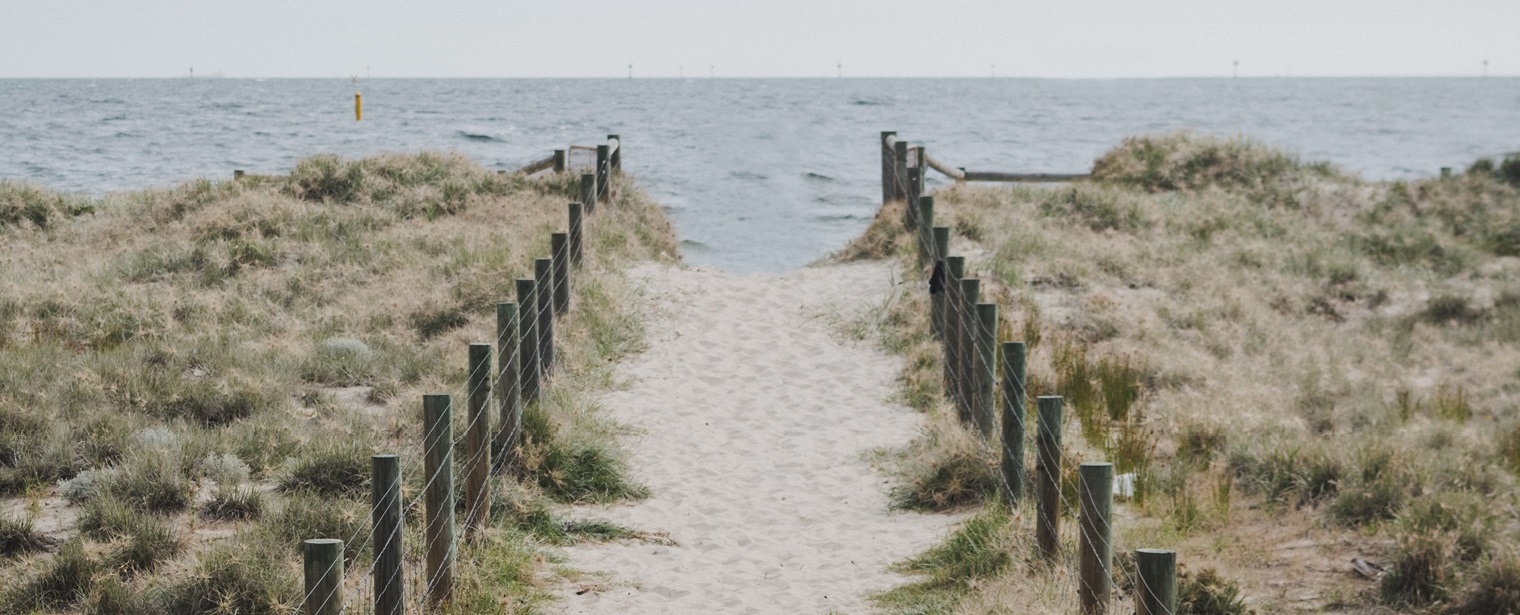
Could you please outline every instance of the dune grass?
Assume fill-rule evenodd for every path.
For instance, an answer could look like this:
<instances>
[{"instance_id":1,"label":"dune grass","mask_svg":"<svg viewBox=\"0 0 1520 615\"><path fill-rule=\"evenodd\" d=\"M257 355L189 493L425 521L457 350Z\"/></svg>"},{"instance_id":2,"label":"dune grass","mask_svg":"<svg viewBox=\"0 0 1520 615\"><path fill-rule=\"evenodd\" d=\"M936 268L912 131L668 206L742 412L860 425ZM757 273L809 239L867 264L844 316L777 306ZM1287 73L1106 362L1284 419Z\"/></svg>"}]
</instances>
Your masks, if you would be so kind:
<instances>
[{"instance_id":1,"label":"dune grass","mask_svg":"<svg viewBox=\"0 0 1520 615\"><path fill-rule=\"evenodd\" d=\"M0 497L13 502L65 501L78 520L42 534L45 506L0 523L0 612L205 612L284 613L299 601L299 542L305 538L355 536L348 553L358 581L366 564L370 454L400 453L408 503L421 490L421 395L451 392L462 409L467 343L493 340L496 302L515 299L514 279L531 277L532 258L549 255L549 232L564 230L565 203L576 199L576 183L568 175L532 178L494 173L456 154L425 153L350 160L328 155L302 160L289 175L194 181L173 187L87 199L20 184L0 183L0 239L7 247L0 302ZM586 261L575 281L575 311L558 325L562 363L543 401L528 410L535 426L522 481L497 479L534 502L639 498L642 488L627 481L610 425L591 400L611 382L609 362L639 348L642 332L627 306L630 289L619 271L634 260L675 260L674 234L660 210L626 177L615 198L586 220ZM546 545L614 531L595 527L540 539L508 515L462 553L460 605L542 604ZM409 540L420 541L421 505L407 512ZM421 550L411 549L408 564L419 571Z\"/></svg>"},{"instance_id":2,"label":"dune grass","mask_svg":"<svg viewBox=\"0 0 1520 615\"><path fill-rule=\"evenodd\" d=\"M1512 600L1514 474L1520 471L1520 420L1514 400L1520 364L1520 260L1509 239L1520 224L1520 186L1502 169L1520 169L1520 158L1478 164L1451 178L1376 183L1251 142L1183 133L1131 138L1095 162L1093 182L1033 187L952 187L936 192L936 223L954 229L950 253L968 255L968 270L983 279L983 297L1001 305L1001 339L1027 342L1030 397L1055 393L1068 399L1067 465L1100 458L1136 474L1135 498L1118 504L1117 552L1140 547L1177 548L1184 567L1210 570L1211 612L1320 612L1432 612ZM901 389L907 403L931 414L930 429L901 455L900 503L913 508L954 509L996 498L963 496L964 486L995 480L996 448L971 441L941 398L939 347L928 339L927 300L916 292L899 297L873 324L885 346L906 356ZM1048 567L1027 556L1032 509L1014 514L1013 565L1001 574L902 601L902 592L887 595L893 612L991 612L1014 604L1029 612L1073 612L1076 581L1066 563ZM917 278L899 215L884 213L866 234L836 258L896 258ZM1357 555L1388 568L1379 582L1358 582L1346 563Z\"/></svg>"}]
</instances>

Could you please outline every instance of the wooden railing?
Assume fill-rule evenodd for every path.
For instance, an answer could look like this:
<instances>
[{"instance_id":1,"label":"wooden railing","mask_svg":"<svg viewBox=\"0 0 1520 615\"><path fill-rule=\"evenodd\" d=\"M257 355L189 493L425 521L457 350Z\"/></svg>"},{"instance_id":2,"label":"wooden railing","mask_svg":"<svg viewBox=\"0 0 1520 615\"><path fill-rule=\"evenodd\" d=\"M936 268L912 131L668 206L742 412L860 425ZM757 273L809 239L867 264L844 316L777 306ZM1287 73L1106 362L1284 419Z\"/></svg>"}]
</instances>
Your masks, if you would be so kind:
<instances>
[{"instance_id":1,"label":"wooden railing","mask_svg":"<svg viewBox=\"0 0 1520 615\"><path fill-rule=\"evenodd\" d=\"M550 170L555 173L572 173L578 170L590 172L582 174L582 199L589 213L597 202L605 202L610 199L614 173L621 171L622 148L619 135L610 134L605 144L593 146L571 144L566 149L556 149L548 156L534 160L514 170L501 170L502 174L516 174L531 175ZM594 156L594 162L578 163L574 152L591 152Z\"/></svg>"},{"instance_id":2,"label":"wooden railing","mask_svg":"<svg viewBox=\"0 0 1520 615\"><path fill-rule=\"evenodd\" d=\"M962 167L955 167L929 154L924 146L911 144L904 140L898 139L895 132L885 131L881 133L882 176L883 202L898 201L914 203L922 193L922 188L927 170L931 169L957 182L1069 182L1089 179L1089 174L1036 173L1024 173L993 171L970 171Z\"/></svg>"}]
</instances>

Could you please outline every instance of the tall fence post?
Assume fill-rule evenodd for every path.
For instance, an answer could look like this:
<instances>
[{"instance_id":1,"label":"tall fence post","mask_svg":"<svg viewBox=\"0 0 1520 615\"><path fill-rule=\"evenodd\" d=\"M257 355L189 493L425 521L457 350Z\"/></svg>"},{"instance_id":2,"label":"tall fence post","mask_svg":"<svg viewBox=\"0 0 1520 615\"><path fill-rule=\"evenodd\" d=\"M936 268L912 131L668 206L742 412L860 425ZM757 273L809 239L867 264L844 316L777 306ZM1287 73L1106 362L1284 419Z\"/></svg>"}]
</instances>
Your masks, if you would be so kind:
<instances>
[{"instance_id":1,"label":"tall fence post","mask_svg":"<svg viewBox=\"0 0 1520 615\"><path fill-rule=\"evenodd\" d=\"M597 191L597 201L603 203L607 202L610 196L609 192L610 176L610 150L609 146L605 144L596 146L596 169Z\"/></svg>"},{"instance_id":2,"label":"tall fence post","mask_svg":"<svg viewBox=\"0 0 1520 615\"><path fill-rule=\"evenodd\" d=\"M979 324L976 306L979 301L979 279L973 277L961 279L961 301L956 311L959 322L957 326L959 355L956 359L957 380L959 384L957 398L961 401L958 408L961 424L975 424L972 413L977 404L973 396L978 389L977 384L978 373L975 367Z\"/></svg>"},{"instance_id":3,"label":"tall fence post","mask_svg":"<svg viewBox=\"0 0 1520 615\"><path fill-rule=\"evenodd\" d=\"M552 273L555 284L553 295L553 311L557 314L562 314L568 311L570 304L571 281L569 275L569 264L568 233L551 233L551 251Z\"/></svg>"},{"instance_id":4,"label":"tall fence post","mask_svg":"<svg viewBox=\"0 0 1520 615\"><path fill-rule=\"evenodd\" d=\"M907 191L907 156L908 144L900 139L895 142L893 154L893 161L894 169L893 200L900 201L906 201Z\"/></svg>"},{"instance_id":5,"label":"tall fence post","mask_svg":"<svg viewBox=\"0 0 1520 615\"><path fill-rule=\"evenodd\" d=\"M427 604L437 607L448 601L452 595L455 554L455 496L453 474L453 436L451 402L449 395L425 395L424 403L425 499L425 528L427 575L425 587Z\"/></svg>"},{"instance_id":6,"label":"tall fence post","mask_svg":"<svg viewBox=\"0 0 1520 615\"><path fill-rule=\"evenodd\" d=\"M490 412L492 344L469 344L468 351L466 457L464 465L466 506L465 525L465 536L474 536L490 517L490 437L491 427Z\"/></svg>"},{"instance_id":7,"label":"tall fence post","mask_svg":"<svg viewBox=\"0 0 1520 615\"><path fill-rule=\"evenodd\" d=\"M584 204L587 214L594 213L597 200L597 178L596 174L590 173L585 173L581 175L580 184L580 202Z\"/></svg>"},{"instance_id":8,"label":"tall fence post","mask_svg":"<svg viewBox=\"0 0 1520 615\"><path fill-rule=\"evenodd\" d=\"M617 148L611 152L610 159L610 171L621 173L621 162L623 151L623 146L619 135L610 133L607 137L609 141L617 141Z\"/></svg>"},{"instance_id":9,"label":"tall fence post","mask_svg":"<svg viewBox=\"0 0 1520 615\"><path fill-rule=\"evenodd\" d=\"M943 343L945 350L944 362L946 370L946 395L950 398L958 413L961 406L959 383L960 379L959 364L961 336L960 331L962 320L960 316L962 288L961 280L964 273L965 258L961 256L951 256L946 259L946 292L944 315L944 330Z\"/></svg>"},{"instance_id":10,"label":"tall fence post","mask_svg":"<svg viewBox=\"0 0 1520 615\"><path fill-rule=\"evenodd\" d=\"M908 159L909 170L906 199L908 203L916 203L924 193L928 175L928 169L925 157L925 148L920 146L909 148Z\"/></svg>"},{"instance_id":11,"label":"tall fence post","mask_svg":"<svg viewBox=\"0 0 1520 615\"><path fill-rule=\"evenodd\" d=\"M567 235L569 246L570 261L572 265L580 266L583 258L583 218L582 203L572 202L567 205Z\"/></svg>"},{"instance_id":12,"label":"tall fence post","mask_svg":"<svg viewBox=\"0 0 1520 615\"><path fill-rule=\"evenodd\" d=\"M1025 346L1023 342L1003 342L1002 347L1001 380L1002 399L1001 408L1001 462L1000 467L1005 496L1011 509L1016 509L1023 498L1025 481L1024 444L1025 439L1026 401L1025 375L1026 367Z\"/></svg>"},{"instance_id":13,"label":"tall fence post","mask_svg":"<svg viewBox=\"0 0 1520 615\"><path fill-rule=\"evenodd\" d=\"M879 147L881 158L882 173L881 177L882 189L882 203L885 204L893 200L895 180L894 174L895 168L893 149L887 145L888 138L894 138L897 132L887 131L882 131L880 136Z\"/></svg>"},{"instance_id":14,"label":"tall fence post","mask_svg":"<svg viewBox=\"0 0 1520 615\"><path fill-rule=\"evenodd\" d=\"M996 303L978 303L976 311L977 320L976 337L976 360L973 364L977 374L975 382L977 389L973 398L976 402L974 413L975 424L984 438L992 437L996 417L995 388L997 371L996 367L997 351L998 307Z\"/></svg>"},{"instance_id":15,"label":"tall fence post","mask_svg":"<svg viewBox=\"0 0 1520 615\"><path fill-rule=\"evenodd\" d=\"M513 303L497 303L496 338L497 371L494 391L498 407L499 424L495 440L493 459L493 473L515 469L521 429L521 402L518 328L519 324L518 306Z\"/></svg>"},{"instance_id":16,"label":"tall fence post","mask_svg":"<svg viewBox=\"0 0 1520 615\"><path fill-rule=\"evenodd\" d=\"M344 541L340 539L324 539L306 539L303 544L303 555L305 590L305 615L340 615L344 603L342 583L344 575Z\"/></svg>"},{"instance_id":17,"label":"tall fence post","mask_svg":"<svg viewBox=\"0 0 1520 615\"><path fill-rule=\"evenodd\" d=\"M1063 399L1058 396L1042 396L1037 399L1037 447L1036 484L1037 510L1036 538L1039 550L1046 561L1053 561L1059 552L1059 534L1061 495L1060 489L1062 456L1061 430L1063 407Z\"/></svg>"},{"instance_id":18,"label":"tall fence post","mask_svg":"<svg viewBox=\"0 0 1520 615\"><path fill-rule=\"evenodd\" d=\"M1086 462L1079 465L1080 525L1081 552L1079 561L1081 606L1084 615L1096 615L1108 612L1112 582L1111 573L1112 552L1111 517L1113 478L1113 464L1104 462Z\"/></svg>"},{"instance_id":19,"label":"tall fence post","mask_svg":"<svg viewBox=\"0 0 1520 615\"><path fill-rule=\"evenodd\" d=\"M540 258L534 260L536 313L538 336L539 366L541 377L551 374L555 364L554 345L554 330L553 295L555 284L552 259Z\"/></svg>"},{"instance_id":20,"label":"tall fence post","mask_svg":"<svg viewBox=\"0 0 1520 615\"><path fill-rule=\"evenodd\" d=\"M372 455L372 513L373 599L375 615L404 615L403 538L399 457L394 454Z\"/></svg>"},{"instance_id":21,"label":"tall fence post","mask_svg":"<svg viewBox=\"0 0 1520 615\"><path fill-rule=\"evenodd\" d=\"M1135 585L1137 615L1175 615L1177 606L1176 552L1171 550L1149 549L1138 549L1135 553L1138 581Z\"/></svg>"},{"instance_id":22,"label":"tall fence post","mask_svg":"<svg viewBox=\"0 0 1520 615\"><path fill-rule=\"evenodd\" d=\"M921 196L916 199L915 204L917 211L915 218L916 225L914 233L918 256L918 263L921 268L931 263L935 246L933 233L934 209L934 198L930 196Z\"/></svg>"},{"instance_id":23,"label":"tall fence post","mask_svg":"<svg viewBox=\"0 0 1520 615\"><path fill-rule=\"evenodd\" d=\"M553 173L562 173L568 170L568 157L567 150L563 149L555 149L553 152Z\"/></svg>"},{"instance_id":24,"label":"tall fence post","mask_svg":"<svg viewBox=\"0 0 1520 615\"><path fill-rule=\"evenodd\" d=\"M516 354L518 361L521 405L525 405L537 400L540 394L541 380L540 356L539 352L537 306L534 279L517 279L516 284L516 297L519 308L518 323L519 342Z\"/></svg>"},{"instance_id":25,"label":"tall fence post","mask_svg":"<svg viewBox=\"0 0 1520 615\"><path fill-rule=\"evenodd\" d=\"M905 206L904 211L904 221L905 227L914 237L916 244L918 239L919 217L918 202L920 191L919 185L921 181L920 169L910 164L906 167L906 175L904 195ZM910 157L916 149L909 148Z\"/></svg>"},{"instance_id":26,"label":"tall fence post","mask_svg":"<svg viewBox=\"0 0 1520 615\"><path fill-rule=\"evenodd\" d=\"M941 292L934 293L931 298L932 322L933 337L943 340L945 324L945 307L949 276L948 265L946 261L949 245L949 227L933 227L934 249L932 276L936 270L940 276Z\"/></svg>"}]
</instances>

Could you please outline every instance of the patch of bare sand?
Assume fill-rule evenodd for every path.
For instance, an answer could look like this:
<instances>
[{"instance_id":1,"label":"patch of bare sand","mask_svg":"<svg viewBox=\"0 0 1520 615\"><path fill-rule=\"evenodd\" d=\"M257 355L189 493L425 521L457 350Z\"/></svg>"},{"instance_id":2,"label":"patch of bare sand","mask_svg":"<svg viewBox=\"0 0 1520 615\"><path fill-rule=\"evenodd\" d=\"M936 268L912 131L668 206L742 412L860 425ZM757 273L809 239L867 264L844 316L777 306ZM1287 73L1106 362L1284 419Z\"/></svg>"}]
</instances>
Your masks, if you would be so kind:
<instances>
[{"instance_id":1,"label":"patch of bare sand","mask_svg":"<svg viewBox=\"0 0 1520 615\"><path fill-rule=\"evenodd\" d=\"M868 595L906 581L886 567L935 543L959 517L889 511L888 479L865 459L871 449L905 444L916 435L923 417L891 400L900 361L865 343L842 342L833 324L884 303L897 276L886 264L854 264L798 270L781 275L742 275L653 265L633 270L632 277L661 306L650 327L651 348L620 366L619 376L631 385L600 400L615 418L637 430L629 439L633 476L653 490L648 501L577 511L581 515L601 517L644 531L668 533L675 545L634 542L576 546L567 550L570 566L592 574L558 589L560 604L568 613L855 613L869 611Z\"/></svg>"}]
</instances>

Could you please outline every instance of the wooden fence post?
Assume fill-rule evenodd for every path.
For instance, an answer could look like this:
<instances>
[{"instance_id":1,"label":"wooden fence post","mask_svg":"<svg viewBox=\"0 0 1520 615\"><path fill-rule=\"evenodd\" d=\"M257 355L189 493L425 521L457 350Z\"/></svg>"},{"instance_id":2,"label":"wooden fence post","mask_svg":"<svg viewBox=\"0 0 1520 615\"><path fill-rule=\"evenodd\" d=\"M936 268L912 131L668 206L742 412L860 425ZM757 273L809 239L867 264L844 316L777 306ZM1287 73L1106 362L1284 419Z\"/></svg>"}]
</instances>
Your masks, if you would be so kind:
<instances>
[{"instance_id":1,"label":"wooden fence post","mask_svg":"<svg viewBox=\"0 0 1520 615\"><path fill-rule=\"evenodd\" d=\"M1079 481L1081 552L1079 562L1081 585L1079 592L1083 615L1107 614L1112 583L1111 572L1112 553L1111 518L1113 480L1113 464L1104 462L1086 462L1079 465Z\"/></svg>"},{"instance_id":2,"label":"wooden fence post","mask_svg":"<svg viewBox=\"0 0 1520 615\"><path fill-rule=\"evenodd\" d=\"M976 308L977 323L976 332L976 359L973 364L976 371L976 391L972 398L977 402L973 410L975 424L983 437L988 438L992 437L996 410L995 397L997 345L998 307L995 303L977 303Z\"/></svg>"},{"instance_id":3,"label":"wooden fence post","mask_svg":"<svg viewBox=\"0 0 1520 615\"><path fill-rule=\"evenodd\" d=\"M1025 373L1026 369L1025 346L1023 342L1003 342L1002 346L1001 381L1002 398L1001 409L1001 474L1005 497L1011 509L1016 509L1023 498L1025 481L1024 443L1025 439L1026 403Z\"/></svg>"},{"instance_id":4,"label":"wooden fence post","mask_svg":"<svg viewBox=\"0 0 1520 615\"><path fill-rule=\"evenodd\" d=\"M881 177L882 189L882 203L885 204L893 200L895 180L894 176L895 166L893 155L893 149L887 146L887 140L895 136L897 132L887 131L882 131L880 136L879 147L881 158L882 173Z\"/></svg>"},{"instance_id":5,"label":"wooden fence post","mask_svg":"<svg viewBox=\"0 0 1520 615\"><path fill-rule=\"evenodd\" d=\"M375 615L404 615L403 538L399 457L394 454L372 455L372 510L373 598Z\"/></svg>"},{"instance_id":6,"label":"wooden fence post","mask_svg":"<svg viewBox=\"0 0 1520 615\"><path fill-rule=\"evenodd\" d=\"M894 171L893 200L906 202L907 194L907 169L906 165L908 144L900 139L895 142L893 157Z\"/></svg>"},{"instance_id":7,"label":"wooden fence post","mask_svg":"<svg viewBox=\"0 0 1520 615\"><path fill-rule=\"evenodd\" d=\"M534 260L536 313L538 340L539 366L541 377L545 377L552 372L555 363L554 348L554 326L553 295L555 284L552 259L540 258Z\"/></svg>"},{"instance_id":8,"label":"wooden fence post","mask_svg":"<svg viewBox=\"0 0 1520 615\"><path fill-rule=\"evenodd\" d=\"M239 181L245 178L245 171L240 169L235 169L233 172L233 177L234 181Z\"/></svg>"},{"instance_id":9,"label":"wooden fence post","mask_svg":"<svg viewBox=\"0 0 1520 615\"><path fill-rule=\"evenodd\" d=\"M932 329L934 338L943 340L945 324L945 306L948 287L949 274L947 260L949 242L949 227L933 227L934 247L933 266L940 269L942 287L940 292L934 294L931 298Z\"/></svg>"},{"instance_id":10,"label":"wooden fence post","mask_svg":"<svg viewBox=\"0 0 1520 615\"><path fill-rule=\"evenodd\" d=\"M914 237L917 242L919 224L918 220L919 216L918 203L920 191L919 185L921 181L920 170L910 164L906 169L906 176L904 198L905 205L904 212L904 221L905 227ZM916 150L909 148L910 155Z\"/></svg>"},{"instance_id":11,"label":"wooden fence post","mask_svg":"<svg viewBox=\"0 0 1520 615\"><path fill-rule=\"evenodd\" d=\"M468 348L467 407L466 447L464 464L466 508L465 523L465 536L470 537L475 535L490 517L490 440L491 426L490 413L492 344L470 344Z\"/></svg>"},{"instance_id":12,"label":"wooden fence post","mask_svg":"<svg viewBox=\"0 0 1520 615\"><path fill-rule=\"evenodd\" d=\"M576 202L570 202L567 208L568 223L567 227L570 261L572 265L580 266L583 258L583 218L582 203Z\"/></svg>"},{"instance_id":13,"label":"wooden fence post","mask_svg":"<svg viewBox=\"0 0 1520 615\"><path fill-rule=\"evenodd\" d=\"M946 259L946 293L944 313L944 333L942 341L945 349L944 361L946 373L946 395L958 410L960 406L959 391L960 374L958 362L960 354L960 331L961 323L960 312L962 288L961 281L964 271L965 258L961 256L951 256Z\"/></svg>"},{"instance_id":14,"label":"wooden fence post","mask_svg":"<svg viewBox=\"0 0 1520 615\"><path fill-rule=\"evenodd\" d=\"M972 413L977 404L973 396L978 389L977 384L979 375L975 368L979 324L976 306L979 301L979 279L973 277L961 279L960 305L956 309L958 320L957 328L960 338L957 343L959 352L956 362L957 380L960 386L956 396L960 401L958 416L963 424L975 424Z\"/></svg>"},{"instance_id":15,"label":"wooden fence post","mask_svg":"<svg viewBox=\"0 0 1520 615\"><path fill-rule=\"evenodd\" d=\"M303 544L303 554L305 595L305 615L340 615L344 603L342 582L344 576L343 539L306 539Z\"/></svg>"},{"instance_id":16,"label":"wooden fence post","mask_svg":"<svg viewBox=\"0 0 1520 615\"><path fill-rule=\"evenodd\" d=\"M1176 553L1170 550L1152 549L1138 549L1135 554L1138 580L1135 586L1137 615L1175 615L1177 606Z\"/></svg>"},{"instance_id":17,"label":"wooden fence post","mask_svg":"<svg viewBox=\"0 0 1520 615\"><path fill-rule=\"evenodd\" d=\"M580 186L580 202L585 205L585 211L588 215L594 213L597 197L597 184L596 175L592 173L585 173L581 175Z\"/></svg>"},{"instance_id":18,"label":"wooden fence post","mask_svg":"<svg viewBox=\"0 0 1520 615\"><path fill-rule=\"evenodd\" d=\"M562 173L568 170L568 159L567 150L563 149L555 149L553 152L553 173Z\"/></svg>"},{"instance_id":19,"label":"wooden fence post","mask_svg":"<svg viewBox=\"0 0 1520 615\"><path fill-rule=\"evenodd\" d=\"M1037 399L1037 443L1036 484L1037 512L1036 537L1039 550L1047 562L1053 561L1059 552L1059 533L1061 498L1060 490L1062 454L1061 430L1063 407L1063 399L1058 396L1042 396Z\"/></svg>"},{"instance_id":20,"label":"wooden fence post","mask_svg":"<svg viewBox=\"0 0 1520 615\"><path fill-rule=\"evenodd\" d=\"M607 144L596 145L596 166L597 198L598 202L603 203L607 202L610 197L610 168L610 149Z\"/></svg>"},{"instance_id":21,"label":"wooden fence post","mask_svg":"<svg viewBox=\"0 0 1520 615\"><path fill-rule=\"evenodd\" d=\"M928 168L925 156L925 148L921 146L909 148L908 161L909 172L906 197L908 203L916 203L924 193L928 175Z\"/></svg>"},{"instance_id":22,"label":"wooden fence post","mask_svg":"<svg viewBox=\"0 0 1520 615\"><path fill-rule=\"evenodd\" d=\"M537 300L535 296L535 281L531 279L517 279L516 284L517 303L519 307L518 322L518 338L519 342L516 354L519 368L520 402L524 406L537 400L540 394L540 361L538 335Z\"/></svg>"},{"instance_id":23,"label":"wooden fence post","mask_svg":"<svg viewBox=\"0 0 1520 615\"><path fill-rule=\"evenodd\" d=\"M553 310L555 314L562 314L568 311L570 304L570 297L571 283L569 275L569 264L568 233L551 233L551 251L552 273L555 283L553 295Z\"/></svg>"},{"instance_id":24,"label":"wooden fence post","mask_svg":"<svg viewBox=\"0 0 1520 615\"><path fill-rule=\"evenodd\" d=\"M916 199L917 216L915 216L916 226L914 230L915 241L918 253L918 263L921 268L932 263L934 248L933 224L934 214L934 198L930 196L921 196Z\"/></svg>"},{"instance_id":25,"label":"wooden fence post","mask_svg":"<svg viewBox=\"0 0 1520 615\"><path fill-rule=\"evenodd\" d=\"M455 496L453 474L453 435L451 401L449 395L425 395L424 400L424 439L426 488L425 493L425 529L427 574L425 586L427 604L437 607L448 601L452 594L455 553Z\"/></svg>"},{"instance_id":26,"label":"wooden fence post","mask_svg":"<svg viewBox=\"0 0 1520 615\"><path fill-rule=\"evenodd\" d=\"M619 135L615 134L607 135L608 140L613 140L618 142L617 148L611 152L610 161L610 171L621 173L621 162L623 151L623 146Z\"/></svg>"}]
</instances>

